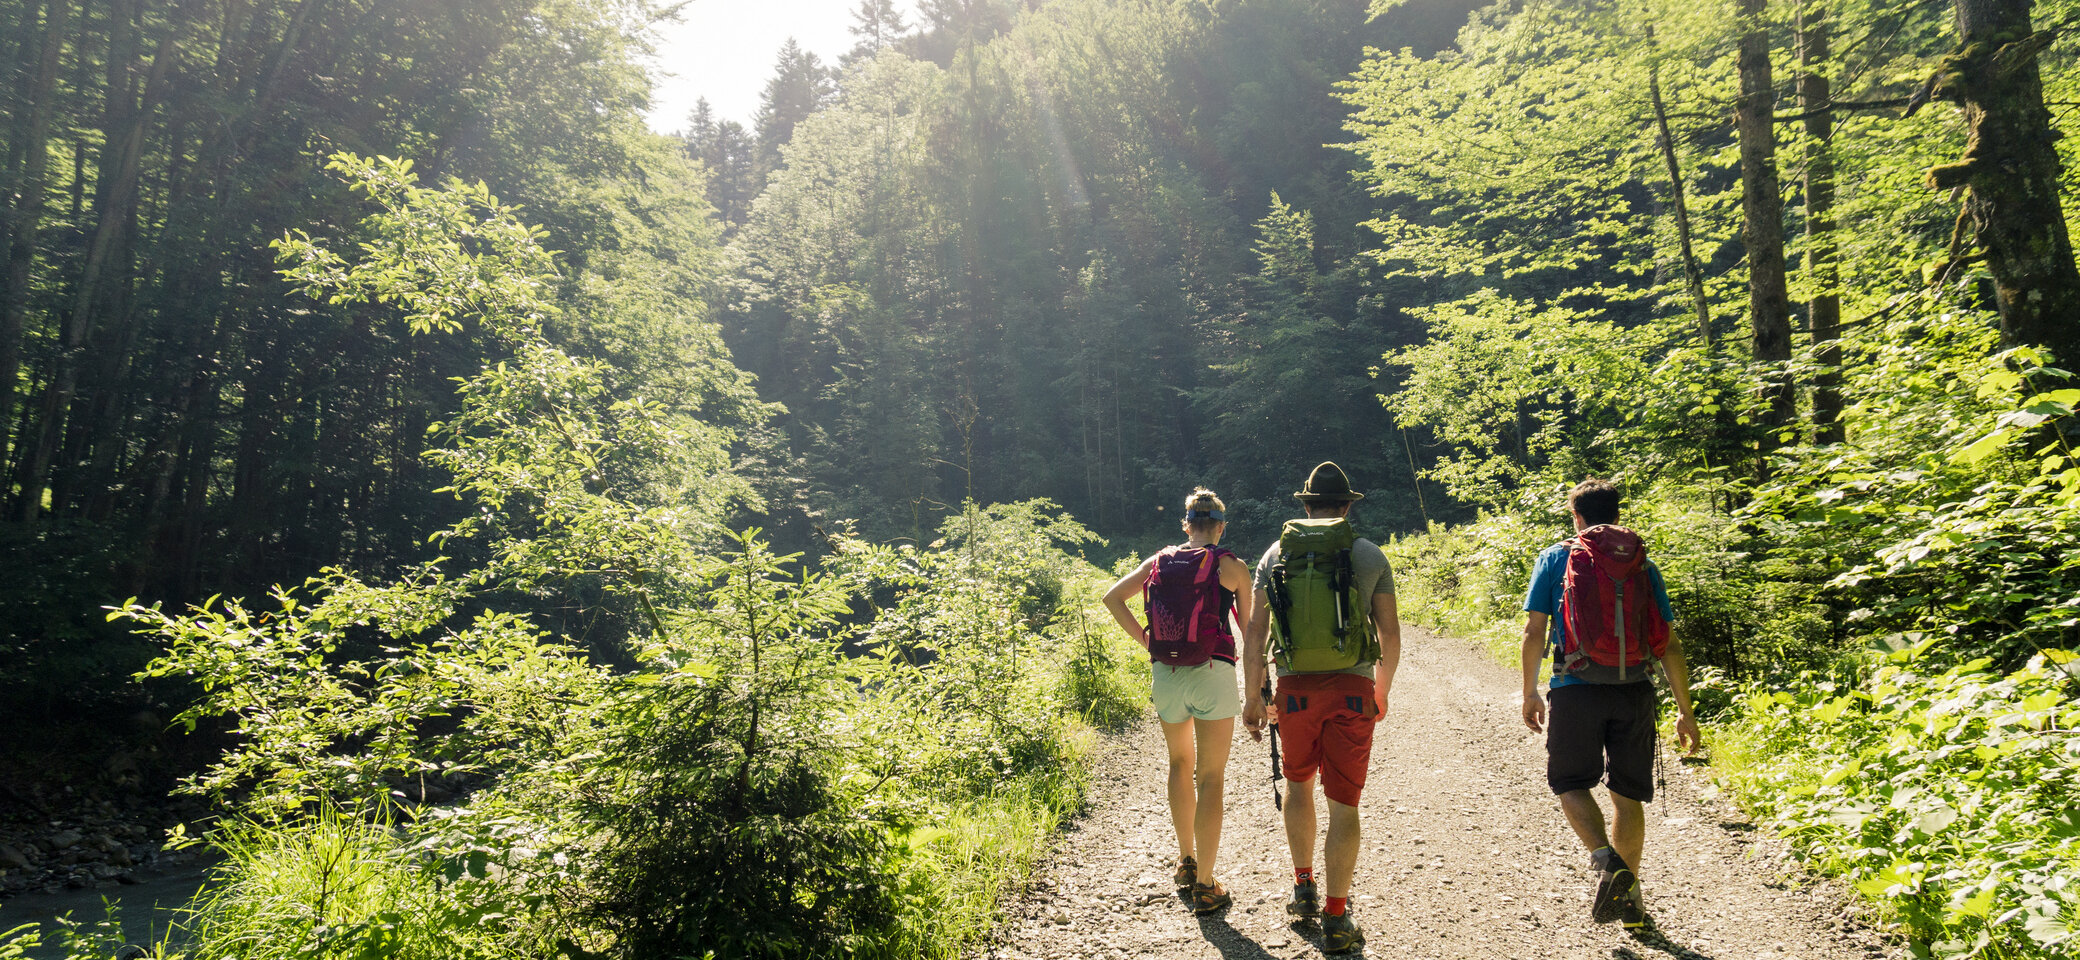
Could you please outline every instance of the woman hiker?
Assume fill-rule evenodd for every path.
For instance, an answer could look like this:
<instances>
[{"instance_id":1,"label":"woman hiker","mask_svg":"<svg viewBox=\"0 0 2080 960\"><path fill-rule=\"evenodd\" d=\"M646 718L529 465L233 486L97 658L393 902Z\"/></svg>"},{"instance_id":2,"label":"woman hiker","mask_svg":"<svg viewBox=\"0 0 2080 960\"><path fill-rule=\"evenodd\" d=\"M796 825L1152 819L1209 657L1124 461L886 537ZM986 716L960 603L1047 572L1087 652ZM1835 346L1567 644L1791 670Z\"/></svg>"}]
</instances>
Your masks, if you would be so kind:
<instances>
[{"instance_id":1,"label":"woman hiker","mask_svg":"<svg viewBox=\"0 0 2080 960\"><path fill-rule=\"evenodd\" d=\"M1186 543L1166 548L1114 583L1102 599L1124 631L1149 650L1153 675L1152 696L1168 750L1168 800L1180 852L1174 883L1189 890L1194 913L1211 914L1233 903L1231 894L1216 880L1215 867L1223 816L1223 783L1235 718L1240 711L1236 665L1235 623L1248 623L1250 573L1244 561L1218 545L1225 528L1223 503L1210 491L1200 487L1188 497L1183 525ZM1145 629L1128 607L1127 597L1140 591L1150 622Z\"/></svg>"}]
</instances>

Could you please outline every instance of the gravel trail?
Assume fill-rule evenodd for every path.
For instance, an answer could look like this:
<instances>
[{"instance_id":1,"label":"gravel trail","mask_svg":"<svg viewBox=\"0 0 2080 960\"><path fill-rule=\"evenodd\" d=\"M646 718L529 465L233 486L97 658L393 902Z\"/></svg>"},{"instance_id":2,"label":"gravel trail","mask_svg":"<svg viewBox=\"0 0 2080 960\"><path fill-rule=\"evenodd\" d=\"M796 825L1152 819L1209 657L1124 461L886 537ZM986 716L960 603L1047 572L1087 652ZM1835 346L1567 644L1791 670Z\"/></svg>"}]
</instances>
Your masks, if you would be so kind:
<instances>
[{"instance_id":1,"label":"gravel trail","mask_svg":"<svg viewBox=\"0 0 2080 960\"><path fill-rule=\"evenodd\" d=\"M1587 856L1567 828L1543 780L1544 746L1519 720L1517 674L1465 642L1405 625L1403 658L1387 716L1378 729L1362 809L1364 840L1351 902L1373 958L1520 958L1609 957L1624 960L1767 960L1902 957L1905 952L1859 920L1847 894L1803 874L1729 805L1711 798L1707 783L1668 754L1665 788L1650 806L1643 882L1658 932L1639 935L1589 920L1592 882ZM1151 714L1136 728L1107 743L1098 759L1089 810L1066 827L993 938L971 956L1020 960L1170 958L1261 960L1322 956L1318 924L1290 924L1282 909L1292 880L1279 817L1272 805L1267 748L1237 728L1227 779L1227 811L1218 873L1237 900L1225 913L1198 919L1169 884L1174 843L1163 798L1164 764L1161 737Z\"/></svg>"}]
</instances>

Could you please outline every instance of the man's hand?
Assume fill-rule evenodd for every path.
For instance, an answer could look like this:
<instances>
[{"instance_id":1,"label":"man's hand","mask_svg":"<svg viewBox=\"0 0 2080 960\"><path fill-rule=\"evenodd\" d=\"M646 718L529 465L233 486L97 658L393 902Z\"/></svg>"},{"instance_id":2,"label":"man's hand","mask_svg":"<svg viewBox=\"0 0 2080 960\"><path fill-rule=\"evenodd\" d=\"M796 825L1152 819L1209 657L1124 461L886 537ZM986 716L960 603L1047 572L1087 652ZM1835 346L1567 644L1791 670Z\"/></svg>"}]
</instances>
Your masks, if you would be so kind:
<instances>
[{"instance_id":1,"label":"man's hand","mask_svg":"<svg viewBox=\"0 0 2080 960\"><path fill-rule=\"evenodd\" d=\"M1679 713L1675 725L1675 729L1686 756L1694 756L1702 747L1701 730L1693 715L1686 710Z\"/></svg>"},{"instance_id":2,"label":"man's hand","mask_svg":"<svg viewBox=\"0 0 2080 960\"><path fill-rule=\"evenodd\" d=\"M1258 694L1251 694L1246 700L1243 710L1243 725L1254 740L1261 741L1263 737L1263 729L1266 723L1266 704Z\"/></svg>"},{"instance_id":3,"label":"man's hand","mask_svg":"<svg viewBox=\"0 0 2080 960\"><path fill-rule=\"evenodd\" d=\"M1543 732L1546 715L1546 704L1544 699L1533 689L1523 694L1522 701L1522 717L1527 727L1534 732Z\"/></svg>"}]
</instances>

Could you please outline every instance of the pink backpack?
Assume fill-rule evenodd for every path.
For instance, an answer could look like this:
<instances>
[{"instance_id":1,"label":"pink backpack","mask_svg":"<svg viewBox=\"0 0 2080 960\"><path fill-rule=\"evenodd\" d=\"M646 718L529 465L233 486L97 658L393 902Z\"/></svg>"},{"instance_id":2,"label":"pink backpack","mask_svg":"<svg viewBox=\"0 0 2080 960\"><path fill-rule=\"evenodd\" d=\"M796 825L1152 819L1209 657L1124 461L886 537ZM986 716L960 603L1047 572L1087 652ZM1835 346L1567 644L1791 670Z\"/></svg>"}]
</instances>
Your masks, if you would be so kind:
<instances>
[{"instance_id":1,"label":"pink backpack","mask_svg":"<svg viewBox=\"0 0 2080 960\"><path fill-rule=\"evenodd\" d=\"M1223 548L1211 545L1204 547L1170 546L1161 551L1143 584L1143 599L1148 618L1148 647L1152 662L1173 666L1196 666L1204 663L1222 649L1223 641L1232 649L1232 637L1227 625L1228 604L1220 585L1219 569L1222 557L1234 555Z\"/></svg>"},{"instance_id":2,"label":"pink backpack","mask_svg":"<svg viewBox=\"0 0 2080 960\"><path fill-rule=\"evenodd\" d=\"M1561 670L1597 682L1622 682L1645 677L1647 660L1661 660L1669 641L1669 624L1662 618L1649 575L1644 541L1634 531L1612 523L1587 528L1570 541L1563 590L1564 643Z\"/></svg>"}]
</instances>

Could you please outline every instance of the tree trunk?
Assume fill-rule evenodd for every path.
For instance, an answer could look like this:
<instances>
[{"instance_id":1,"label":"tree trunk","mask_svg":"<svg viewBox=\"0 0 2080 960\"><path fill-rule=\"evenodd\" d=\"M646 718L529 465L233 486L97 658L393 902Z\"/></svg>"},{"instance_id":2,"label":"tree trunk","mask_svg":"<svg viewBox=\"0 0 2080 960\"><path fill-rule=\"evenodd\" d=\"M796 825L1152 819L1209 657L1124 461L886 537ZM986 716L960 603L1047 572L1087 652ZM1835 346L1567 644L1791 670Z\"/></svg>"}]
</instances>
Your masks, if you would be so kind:
<instances>
[{"instance_id":1,"label":"tree trunk","mask_svg":"<svg viewBox=\"0 0 2080 960\"><path fill-rule=\"evenodd\" d=\"M1764 431L1759 444L1758 475L1767 475L1767 455L1779 445L1779 432L1791 422L1795 412L1793 386L1789 378L1790 326L1782 220L1782 204L1775 158L1773 120L1774 96L1768 27L1763 17L1766 0L1741 0L1740 12L1748 27L1739 44L1738 65L1742 91L1735 119L1739 135L1743 192L1743 237L1748 256L1753 360L1763 375Z\"/></svg>"},{"instance_id":2,"label":"tree trunk","mask_svg":"<svg viewBox=\"0 0 2080 960\"><path fill-rule=\"evenodd\" d=\"M127 280L129 271L115 260L134 224L146 121L156 100L163 96L166 77L177 52L181 21L177 16L155 50L142 104L137 103L126 69L110 68L111 90L97 188L97 222L90 239L73 305L64 329L53 382L45 396L35 444L23 453L29 469L25 472L19 516L23 521L35 520L74 399L84 348L112 280ZM121 19L126 13L119 4L113 15ZM121 53L122 43L112 52Z\"/></svg>"},{"instance_id":3,"label":"tree trunk","mask_svg":"<svg viewBox=\"0 0 2080 960\"><path fill-rule=\"evenodd\" d=\"M2046 346L2060 366L2080 362L2080 280L2059 197L2060 167L2035 55L2052 39L2051 33L2032 33L2030 0L1953 0L1962 50L1936 77L1935 94L1962 104L1970 130L1967 152L1960 162L1934 168L1928 178L1934 188L1969 187L1966 210L1995 282L2004 340L2010 343Z\"/></svg>"},{"instance_id":4,"label":"tree trunk","mask_svg":"<svg viewBox=\"0 0 2080 960\"><path fill-rule=\"evenodd\" d=\"M1812 414L1815 443L1828 444L1844 441L1839 372L1840 305L1836 231L1833 215L1836 187L1832 155L1831 81L1827 75L1832 29L1829 13L1821 0L1802 0L1798 14L1799 99L1806 125L1804 194L1806 210L1806 272L1816 291L1808 307L1808 322L1821 371L1815 375Z\"/></svg>"},{"instance_id":5,"label":"tree trunk","mask_svg":"<svg viewBox=\"0 0 2080 960\"><path fill-rule=\"evenodd\" d=\"M24 125L22 173L7 254L4 291L0 293L0 423L9 419L14 406L31 273L45 204L49 129L54 106L57 72L69 25L70 7L68 0L49 0L42 45L33 84L26 93L28 118ZM26 495L17 510L30 510L40 505L40 488L33 507Z\"/></svg>"},{"instance_id":6,"label":"tree trunk","mask_svg":"<svg viewBox=\"0 0 2080 960\"><path fill-rule=\"evenodd\" d=\"M1703 284L1701 267L1695 254L1685 187L1667 116L1667 110L1659 82L1658 59L1649 64L1650 97L1656 120L1657 141L1670 177L1671 196L1678 232L1679 246L1689 293L1697 319L1700 346L1707 357L1716 351L1710 307Z\"/></svg>"},{"instance_id":7,"label":"tree trunk","mask_svg":"<svg viewBox=\"0 0 2080 960\"><path fill-rule=\"evenodd\" d=\"M6 111L6 124L0 135L0 175L0 246L4 246L12 236L18 189L22 176L31 107L34 100L33 67L42 48L42 5L32 0L23 0L19 5L18 20L5 25L9 32L0 39L0 51L4 51L5 60L0 66L0 79L13 94Z\"/></svg>"}]
</instances>

